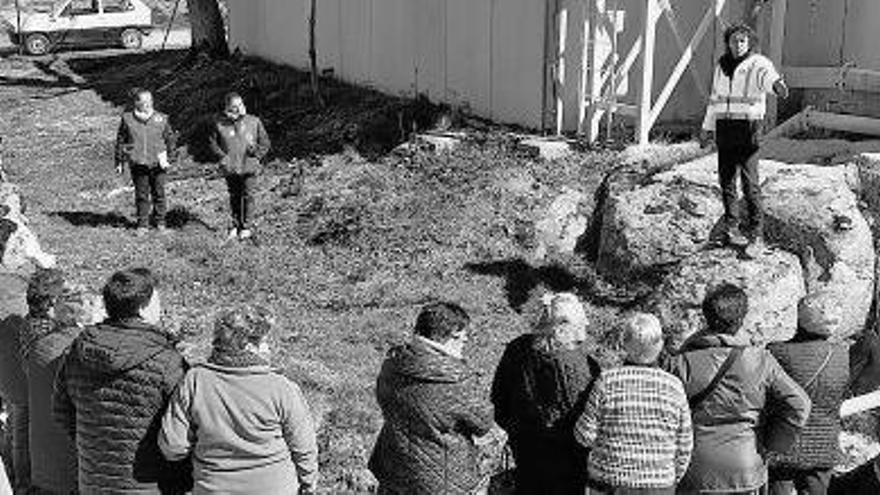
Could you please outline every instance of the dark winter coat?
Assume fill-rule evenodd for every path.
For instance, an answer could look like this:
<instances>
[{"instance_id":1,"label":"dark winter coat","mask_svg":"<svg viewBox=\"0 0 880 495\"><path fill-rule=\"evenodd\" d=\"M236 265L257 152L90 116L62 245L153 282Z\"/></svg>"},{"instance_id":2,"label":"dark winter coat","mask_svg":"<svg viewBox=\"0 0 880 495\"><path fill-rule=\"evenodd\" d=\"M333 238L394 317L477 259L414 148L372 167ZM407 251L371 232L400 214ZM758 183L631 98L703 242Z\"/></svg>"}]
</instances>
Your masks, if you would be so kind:
<instances>
[{"instance_id":1,"label":"dark winter coat","mask_svg":"<svg viewBox=\"0 0 880 495\"><path fill-rule=\"evenodd\" d=\"M685 343L682 352L669 362L670 371L682 380L687 396L691 398L705 389L734 347L744 348L742 354L728 371L713 392L692 409L694 448L690 466L679 487L687 492L748 491L760 488L766 481L767 475L763 444L771 437L795 437L806 423L810 410L810 398L784 371L774 357L764 348L747 345L745 340L726 335L698 335ZM765 421L772 425L772 430L763 435L759 433ZM762 414L768 404L773 404L772 415L767 418Z\"/></svg>"},{"instance_id":2,"label":"dark winter coat","mask_svg":"<svg viewBox=\"0 0 880 495\"><path fill-rule=\"evenodd\" d=\"M849 344L820 339L797 342L787 342L772 344L769 349L785 371L808 393L812 402L812 408L808 421L791 452L784 454L773 453L770 457L770 466L795 469L833 468L839 461L840 453L838 437L841 429L839 410L848 390L849 374Z\"/></svg>"},{"instance_id":3,"label":"dark winter coat","mask_svg":"<svg viewBox=\"0 0 880 495\"><path fill-rule=\"evenodd\" d=\"M26 323L24 317L18 314L7 314L0 322L0 396L5 400L15 404L26 404L28 397L27 380L23 370L20 354L19 334L21 329Z\"/></svg>"},{"instance_id":4,"label":"dark winter coat","mask_svg":"<svg viewBox=\"0 0 880 495\"><path fill-rule=\"evenodd\" d=\"M141 120L131 110L123 113L117 134L116 147L116 161L118 165L125 163L143 165L151 168L159 165L159 153L167 152L169 161L173 161L173 155L176 148L175 135L171 127L167 116L156 111L146 120Z\"/></svg>"},{"instance_id":5,"label":"dark winter coat","mask_svg":"<svg viewBox=\"0 0 880 495\"><path fill-rule=\"evenodd\" d=\"M490 408L481 403L475 377L466 367L462 361L446 355L422 342L414 342L391 349L382 367L377 384L377 396L385 421L369 462L369 467L387 493L414 495L440 495L469 494L480 485L478 453L472 438L488 433L492 425Z\"/></svg>"},{"instance_id":6,"label":"dark winter coat","mask_svg":"<svg viewBox=\"0 0 880 495\"><path fill-rule=\"evenodd\" d=\"M137 318L122 321L108 322L86 328L74 342L60 369L56 380L53 403L55 417L75 440L79 456L79 487L82 494L102 493L131 494L182 493L181 486L167 486L176 482L191 485L191 467L180 463L175 465L164 460L156 442L162 415L174 389L186 371L186 364L169 335Z\"/></svg>"},{"instance_id":7,"label":"dark winter coat","mask_svg":"<svg viewBox=\"0 0 880 495\"><path fill-rule=\"evenodd\" d=\"M54 379L62 357L81 330L76 327L63 327L52 319L28 317L20 335L22 361L28 382L30 426L29 439L32 484L38 488L60 494L69 493L77 488L76 452L73 443L59 423L53 420L51 402Z\"/></svg>"},{"instance_id":8,"label":"dark winter coat","mask_svg":"<svg viewBox=\"0 0 880 495\"><path fill-rule=\"evenodd\" d=\"M218 159L222 172L226 175L233 175L256 174L261 170L261 161L267 154L271 146L270 140L261 120L253 115L245 115L234 121L229 118L224 114L222 114L215 119L215 124L209 142L210 148Z\"/></svg>"},{"instance_id":9,"label":"dark winter coat","mask_svg":"<svg viewBox=\"0 0 880 495\"><path fill-rule=\"evenodd\" d=\"M588 452L575 441L572 431L600 369L598 363L590 357L584 347L572 349L554 349L546 336L528 334L519 337L508 344L497 368L492 387L492 399L496 423L507 432L517 466L517 486L521 493L544 493L548 494L583 493Z\"/></svg>"}]
</instances>

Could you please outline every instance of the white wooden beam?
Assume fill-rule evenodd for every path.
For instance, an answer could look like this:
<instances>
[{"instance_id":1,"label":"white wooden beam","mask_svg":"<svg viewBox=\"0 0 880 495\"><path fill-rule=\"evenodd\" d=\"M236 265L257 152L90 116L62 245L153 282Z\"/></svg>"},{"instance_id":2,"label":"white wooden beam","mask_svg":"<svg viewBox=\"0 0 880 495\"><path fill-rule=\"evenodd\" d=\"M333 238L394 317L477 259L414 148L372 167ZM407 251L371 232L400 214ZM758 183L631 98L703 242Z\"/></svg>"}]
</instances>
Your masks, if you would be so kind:
<instances>
[{"instance_id":1,"label":"white wooden beam","mask_svg":"<svg viewBox=\"0 0 880 495\"><path fill-rule=\"evenodd\" d=\"M686 51L688 46L685 42L681 32L678 27L678 19L671 2L667 1L663 10L671 30L677 46L680 51ZM705 82L695 64L688 64L689 72L692 77L695 86L704 100L708 100L709 96L704 86Z\"/></svg>"},{"instance_id":2,"label":"white wooden beam","mask_svg":"<svg viewBox=\"0 0 880 495\"><path fill-rule=\"evenodd\" d=\"M566 62L565 58L566 50L568 9L563 7L558 11L555 21L558 27L558 31L556 62L556 115L555 131L556 135L560 135L563 129L564 121L566 69Z\"/></svg>"},{"instance_id":3,"label":"white wooden beam","mask_svg":"<svg viewBox=\"0 0 880 495\"><path fill-rule=\"evenodd\" d=\"M842 418L880 407L880 391L876 391L848 399L842 402L839 413L841 418Z\"/></svg>"},{"instance_id":4,"label":"white wooden beam","mask_svg":"<svg viewBox=\"0 0 880 495\"><path fill-rule=\"evenodd\" d=\"M830 67L796 67L791 66L782 68L788 85L795 88L820 89L836 89L872 92L880 92L880 71L865 69Z\"/></svg>"},{"instance_id":5,"label":"white wooden beam","mask_svg":"<svg viewBox=\"0 0 880 495\"><path fill-rule=\"evenodd\" d=\"M827 129L860 134L880 136L880 119L851 115L839 114L817 111L806 111L806 120L808 126L819 127Z\"/></svg>"},{"instance_id":6,"label":"white wooden beam","mask_svg":"<svg viewBox=\"0 0 880 495\"><path fill-rule=\"evenodd\" d=\"M648 123L649 127L655 123L667 103L685 70L690 64L697 46L701 41L713 19L718 16L725 3L726 0L719 0L715 2L714 8L711 7L707 10L690 41L683 51L681 56L673 71L650 111L650 117Z\"/></svg>"},{"instance_id":7,"label":"white wooden beam","mask_svg":"<svg viewBox=\"0 0 880 495\"><path fill-rule=\"evenodd\" d=\"M659 13L659 6L656 0L644 0L645 9L644 14L642 61L642 66L638 99L637 134L637 141L639 145L647 145L649 141L652 100L656 26Z\"/></svg>"}]
</instances>

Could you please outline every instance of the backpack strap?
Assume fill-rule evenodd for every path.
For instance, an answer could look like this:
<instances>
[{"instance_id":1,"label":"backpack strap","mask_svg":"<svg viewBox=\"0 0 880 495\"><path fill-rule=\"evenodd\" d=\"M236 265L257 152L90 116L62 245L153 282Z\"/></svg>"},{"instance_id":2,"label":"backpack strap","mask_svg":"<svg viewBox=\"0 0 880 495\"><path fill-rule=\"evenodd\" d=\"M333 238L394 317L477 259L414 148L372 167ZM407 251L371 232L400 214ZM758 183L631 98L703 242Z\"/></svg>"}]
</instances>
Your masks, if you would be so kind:
<instances>
[{"instance_id":1,"label":"backpack strap","mask_svg":"<svg viewBox=\"0 0 880 495\"><path fill-rule=\"evenodd\" d=\"M743 354L743 347L734 347L729 353L727 357L720 367L710 383L702 390L690 398L689 399L690 408L693 410L700 404L713 392L732 366L738 359Z\"/></svg>"},{"instance_id":2,"label":"backpack strap","mask_svg":"<svg viewBox=\"0 0 880 495\"><path fill-rule=\"evenodd\" d=\"M811 387L828 365L832 356L834 352L834 348L830 348L824 360L811 377L804 385L803 388L806 390L810 389Z\"/></svg>"}]
</instances>

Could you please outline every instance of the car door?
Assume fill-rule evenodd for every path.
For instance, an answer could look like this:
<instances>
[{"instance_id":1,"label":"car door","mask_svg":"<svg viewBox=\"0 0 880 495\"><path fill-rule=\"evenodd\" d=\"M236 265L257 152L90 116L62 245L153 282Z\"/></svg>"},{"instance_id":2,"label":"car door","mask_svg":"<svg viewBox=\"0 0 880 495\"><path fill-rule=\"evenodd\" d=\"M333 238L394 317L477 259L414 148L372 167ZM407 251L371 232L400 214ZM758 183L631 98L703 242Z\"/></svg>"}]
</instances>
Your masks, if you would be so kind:
<instances>
[{"instance_id":1,"label":"car door","mask_svg":"<svg viewBox=\"0 0 880 495\"><path fill-rule=\"evenodd\" d=\"M68 45L92 45L99 41L102 36L101 32L95 29L95 21L99 13L98 8L98 0L71 0L59 16L59 20L66 24L65 29L58 33L60 43Z\"/></svg>"}]
</instances>

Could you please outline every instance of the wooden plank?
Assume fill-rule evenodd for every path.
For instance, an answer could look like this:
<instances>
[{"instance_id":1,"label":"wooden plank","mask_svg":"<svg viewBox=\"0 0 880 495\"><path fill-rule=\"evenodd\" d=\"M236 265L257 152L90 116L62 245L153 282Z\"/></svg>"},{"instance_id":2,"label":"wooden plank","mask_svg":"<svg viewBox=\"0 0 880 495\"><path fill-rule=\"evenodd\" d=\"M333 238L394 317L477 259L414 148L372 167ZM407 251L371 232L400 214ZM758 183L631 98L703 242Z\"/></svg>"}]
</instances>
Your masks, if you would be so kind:
<instances>
[{"instance_id":1,"label":"wooden plank","mask_svg":"<svg viewBox=\"0 0 880 495\"><path fill-rule=\"evenodd\" d=\"M772 7L772 14L770 29L770 43L768 56L776 68L782 67L783 50L785 37L785 19L787 12L787 6L788 0L774 0ZM778 104L776 97L771 97L768 102L767 111L765 122L768 124L768 128L775 126L777 118Z\"/></svg>"},{"instance_id":2,"label":"wooden plank","mask_svg":"<svg viewBox=\"0 0 880 495\"><path fill-rule=\"evenodd\" d=\"M658 18L658 7L657 0L645 0L643 35L642 66L638 99L637 134L637 144L647 146L651 127L652 96L656 32L656 26Z\"/></svg>"},{"instance_id":3,"label":"wooden plank","mask_svg":"<svg viewBox=\"0 0 880 495\"><path fill-rule=\"evenodd\" d=\"M802 111L791 117L781 124L775 127L764 136L764 139L774 139L780 137L787 137L796 134L805 129L806 123L807 111Z\"/></svg>"},{"instance_id":4,"label":"wooden plank","mask_svg":"<svg viewBox=\"0 0 880 495\"><path fill-rule=\"evenodd\" d=\"M672 4L667 0L667 3L664 7L664 16L667 20L677 46L679 50L683 51L687 50L688 45L686 45L683 37L678 27L679 23ZM695 64L688 63L689 72L692 77L695 86L704 100L708 100L709 96L704 87L705 84Z\"/></svg>"},{"instance_id":5,"label":"wooden plank","mask_svg":"<svg viewBox=\"0 0 880 495\"><path fill-rule=\"evenodd\" d=\"M556 109L555 114L556 118L555 129L555 134L560 135L563 129L565 114L565 99L564 95L566 91L566 44L568 40L568 6L564 6L557 12L556 19L558 33L556 63Z\"/></svg>"},{"instance_id":6,"label":"wooden plank","mask_svg":"<svg viewBox=\"0 0 880 495\"><path fill-rule=\"evenodd\" d=\"M673 92L685 70L692 60L696 46L700 43L713 19L719 15L724 5L726 0L719 0L715 2L714 9L711 7L707 10L690 41L684 50L672 73L660 93L656 101L650 111L648 126L651 128L658 118Z\"/></svg>"},{"instance_id":7,"label":"wooden plank","mask_svg":"<svg viewBox=\"0 0 880 495\"><path fill-rule=\"evenodd\" d=\"M793 88L818 89L839 89L855 91L880 92L880 70L831 67L784 67L783 71L787 83Z\"/></svg>"},{"instance_id":8,"label":"wooden plank","mask_svg":"<svg viewBox=\"0 0 880 495\"><path fill-rule=\"evenodd\" d=\"M841 418L842 418L880 407L880 390L848 399L841 404L839 413Z\"/></svg>"},{"instance_id":9,"label":"wooden plank","mask_svg":"<svg viewBox=\"0 0 880 495\"><path fill-rule=\"evenodd\" d=\"M813 111L807 112L807 125L833 130L863 134L880 136L880 119L851 115L836 114L827 112Z\"/></svg>"}]
</instances>

